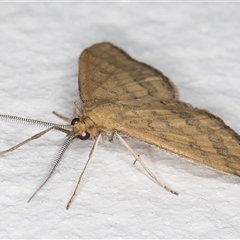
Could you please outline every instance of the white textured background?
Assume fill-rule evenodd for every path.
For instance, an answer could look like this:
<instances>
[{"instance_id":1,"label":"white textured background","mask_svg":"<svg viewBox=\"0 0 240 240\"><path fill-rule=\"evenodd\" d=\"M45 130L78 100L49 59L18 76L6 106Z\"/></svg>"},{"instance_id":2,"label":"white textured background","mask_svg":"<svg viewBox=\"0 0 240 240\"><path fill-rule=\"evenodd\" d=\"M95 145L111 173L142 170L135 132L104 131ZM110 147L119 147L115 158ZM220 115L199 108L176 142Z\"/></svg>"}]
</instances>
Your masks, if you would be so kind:
<instances>
[{"instance_id":1,"label":"white textured background","mask_svg":"<svg viewBox=\"0 0 240 240\"><path fill-rule=\"evenodd\" d=\"M224 121L240 134L240 16L239 3L23 3L0 3L0 112L4 113L57 122L62 122L50 113L54 110L66 115L71 114L73 102L79 100L77 77L78 68L77 64L79 55L82 50L94 43L107 40L122 48L134 57L155 67L170 77L179 88L181 99L201 108L205 108L224 119ZM140 154L145 162L160 177L181 194L177 197L162 189L146 175L139 165L132 167L133 157L119 144L105 143L99 146L83 181L79 195L69 211L65 210L66 205L91 148L92 142L75 141L67 152L53 177L31 202L27 203L29 197L46 175L62 140L64 135L57 132L52 132L38 140L30 143L15 151L0 157L0 237L11 238L240 238L240 182L239 178L214 171L171 154L129 139L128 143ZM5 149L36 133L39 129L26 125L0 122L0 149Z\"/></svg>"}]
</instances>

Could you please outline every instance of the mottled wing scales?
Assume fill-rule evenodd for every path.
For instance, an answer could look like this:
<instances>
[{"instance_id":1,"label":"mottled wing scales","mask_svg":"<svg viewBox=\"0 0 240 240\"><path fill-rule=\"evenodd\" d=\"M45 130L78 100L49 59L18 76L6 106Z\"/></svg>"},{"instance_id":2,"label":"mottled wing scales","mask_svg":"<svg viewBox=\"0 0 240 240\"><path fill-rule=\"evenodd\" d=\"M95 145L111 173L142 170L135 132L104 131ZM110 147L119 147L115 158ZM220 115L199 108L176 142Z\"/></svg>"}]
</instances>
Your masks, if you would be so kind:
<instances>
[{"instance_id":1,"label":"mottled wing scales","mask_svg":"<svg viewBox=\"0 0 240 240\"><path fill-rule=\"evenodd\" d=\"M189 158L214 168L222 171L240 176L240 137L222 121L222 120L207 112L199 109L186 107L174 109L170 109L169 113L166 112L167 108L166 104L164 112L158 111L159 115L149 119L147 116L151 116L151 111L146 109L146 117L144 118L140 117L141 126L147 126L146 132L139 137L139 127L133 125L125 120L124 127L127 134L149 143ZM162 118L163 114L168 117L163 122Z\"/></svg>"},{"instance_id":2,"label":"mottled wing scales","mask_svg":"<svg viewBox=\"0 0 240 240\"><path fill-rule=\"evenodd\" d=\"M204 110L194 108L189 104L179 101L176 89L169 79L160 72L149 66L133 59L120 49L109 43L102 43L94 45L87 49L81 54L79 62L80 71L79 76L80 93L85 106L85 113L96 125L98 131L118 131L126 134L130 136L172 152L189 158L219 170L240 176L240 136L229 127L219 118Z\"/></svg>"},{"instance_id":3,"label":"mottled wing scales","mask_svg":"<svg viewBox=\"0 0 240 240\"><path fill-rule=\"evenodd\" d=\"M186 157L222 171L240 176L240 136L229 127L219 118L210 113L205 110L194 108L190 105L179 101L168 102L151 99L150 103L144 102L130 102L107 106L99 111L114 112L115 114L108 114L109 119L104 120L107 127L118 131L145 142ZM119 122L119 116L121 116L121 120Z\"/></svg>"},{"instance_id":4,"label":"mottled wing scales","mask_svg":"<svg viewBox=\"0 0 240 240\"><path fill-rule=\"evenodd\" d=\"M110 43L105 42L103 43L96 44L84 50L80 56L79 63L79 88L82 101L84 102L93 100L104 101L114 100L114 101L134 99L138 99L150 96L156 97L160 99L170 101L178 97L177 90L171 81L159 71L145 64L132 59L128 54Z\"/></svg>"}]
</instances>

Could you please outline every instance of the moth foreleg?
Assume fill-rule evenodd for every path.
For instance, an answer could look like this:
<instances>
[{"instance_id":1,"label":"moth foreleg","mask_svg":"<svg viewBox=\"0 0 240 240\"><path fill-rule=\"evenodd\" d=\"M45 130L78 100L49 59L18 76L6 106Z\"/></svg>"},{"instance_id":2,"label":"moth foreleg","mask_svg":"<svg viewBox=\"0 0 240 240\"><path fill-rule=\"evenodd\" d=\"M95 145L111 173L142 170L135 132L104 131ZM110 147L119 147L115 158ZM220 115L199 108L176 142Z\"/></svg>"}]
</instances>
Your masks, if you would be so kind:
<instances>
[{"instance_id":1,"label":"moth foreleg","mask_svg":"<svg viewBox=\"0 0 240 240\"><path fill-rule=\"evenodd\" d=\"M79 102L74 102L73 116L78 116L77 113L77 109L81 114L82 116L83 114L83 109Z\"/></svg>"},{"instance_id":2,"label":"moth foreleg","mask_svg":"<svg viewBox=\"0 0 240 240\"><path fill-rule=\"evenodd\" d=\"M87 161L79 177L77 184L73 193L67 205L66 209L68 210L75 198L76 197L79 190L80 184L82 180L82 178L87 168L87 167L95 152L99 142L102 136L101 137L101 133L99 133L98 137L97 137L91 150Z\"/></svg>"},{"instance_id":3,"label":"moth foreleg","mask_svg":"<svg viewBox=\"0 0 240 240\"><path fill-rule=\"evenodd\" d=\"M71 122L71 121L73 117L68 117L58 113L55 111L51 112L59 118L67 122Z\"/></svg>"},{"instance_id":4,"label":"moth foreleg","mask_svg":"<svg viewBox=\"0 0 240 240\"><path fill-rule=\"evenodd\" d=\"M72 119L79 117L79 113L78 115L77 110L81 113L82 116L83 114L83 110L81 106L78 102L75 102L73 106L73 112L71 117L68 117L58 113L56 111L52 111L54 112L52 113L61 119L67 122L71 122Z\"/></svg>"},{"instance_id":5,"label":"moth foreleg","mask_svg":"<svg viewBox=\"0 0 240 240\"><path fill-rule=\"evenodd\" d=\"M67 133L70 131L63 129L53 126L54 127L51 127L34 135L27 139L14 146L10 148L0 152L0 156L9 152L13 151L18 148L27 143L31 141L39 138L48 132L54 129L56 129L60 131L64 131L62 132Z\"/></svg>"}]
</instances>

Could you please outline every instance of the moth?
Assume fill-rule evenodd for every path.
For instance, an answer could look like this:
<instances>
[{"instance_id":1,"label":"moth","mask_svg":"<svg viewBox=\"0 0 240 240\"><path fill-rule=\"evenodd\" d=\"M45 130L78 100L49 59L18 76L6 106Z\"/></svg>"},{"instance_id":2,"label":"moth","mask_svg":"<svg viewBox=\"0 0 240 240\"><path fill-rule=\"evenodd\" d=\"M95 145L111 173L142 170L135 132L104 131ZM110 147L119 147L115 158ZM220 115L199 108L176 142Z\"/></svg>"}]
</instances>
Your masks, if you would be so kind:
<instances>
[{"instance_id":1,"label":"moth","mask_svg":"<svg viewBox=\"0 0 240 240\"><path fill-rule=\"evenodd\" d=\"M205 110L196 108L189 104L179 100L179 95L177 89L167 76L154 68L132 58L121 49L108 42L102 42L89 47L82 52L79 59L79 90L81 99L83 103L83 107L78 103L74 104L73 116L69 118L53 112L59 117L71 123L66 125L46 122L1 114L0 119L14 120L27 123L46 126L46 130L39 133L9 149L2 151L0 155L14 150L26 143L37 138L54 129L66 133L66 138L48 176L31 197L29 202L49 179L54 171L72 140L76 138L83 140L91 139L95 141L85 166L80 176L74 192L67 206L67 210L76 196L84 173L91 159L102 136L107 137L111 141L115 136L131 153L137 162L139 162L152 178L164 188L172 193L178 195L175 191L171 189L150 171L140 158L126 142L122 136L128 136L206 165L220 171L240 176L240 136L218 117Z\"/></svg>"}]
</instances>

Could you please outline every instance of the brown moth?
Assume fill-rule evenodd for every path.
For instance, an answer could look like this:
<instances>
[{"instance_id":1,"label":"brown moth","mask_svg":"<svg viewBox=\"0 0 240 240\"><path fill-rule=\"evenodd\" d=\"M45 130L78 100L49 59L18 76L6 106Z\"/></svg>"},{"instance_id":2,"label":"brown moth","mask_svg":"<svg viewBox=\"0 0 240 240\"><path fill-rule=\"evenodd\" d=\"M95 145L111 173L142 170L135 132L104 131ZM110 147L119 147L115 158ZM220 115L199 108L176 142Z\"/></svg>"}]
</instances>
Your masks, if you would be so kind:
<instances>
[{"instance_id":1,"label":"brown moth","mask_svg":"<svg viewBox=\"0 0 240 240\"><path fill-rule=\"evenodd\" d=\"M110 43L104 42L91 46L83 51L79 59L79 91L84 107L82 108L79 103L75 103L72 119L53 112L64 120L71 121L71 125L64 125L45 122L6 115L0 115L1 119L11 119L45 126L47 129L11 148L0 153L3 154L11 151L30 141L39 137L53 129L67 133L67 138L62 147L53 167L45 181L39 187L29 200L37 193L50 177L72 140L77 137L83 140L90 139L95 139L94 145L90 153L89 158L81 174L76 188L67 206L67 210L76 195L83 174L102 136L106 136L111 140L115 135L127 149L132 153L135 158L151 176L163 187L172 193L177 194L156 177L147 167L120 135L126 135L182 156L186 157L220 171L240 176L240 136L219 118L205 110L199 109L179 100L177 89L171 81L159 71L150 66L132 59L127 53Z\"/></svg>"}]
</instances>

